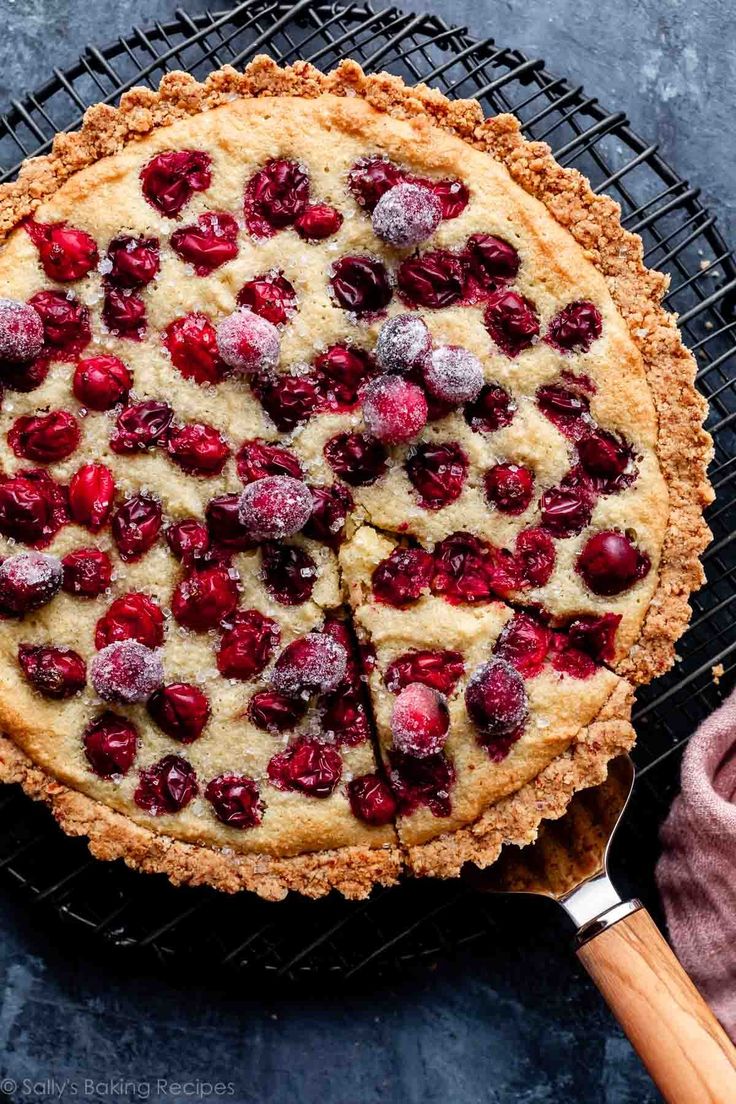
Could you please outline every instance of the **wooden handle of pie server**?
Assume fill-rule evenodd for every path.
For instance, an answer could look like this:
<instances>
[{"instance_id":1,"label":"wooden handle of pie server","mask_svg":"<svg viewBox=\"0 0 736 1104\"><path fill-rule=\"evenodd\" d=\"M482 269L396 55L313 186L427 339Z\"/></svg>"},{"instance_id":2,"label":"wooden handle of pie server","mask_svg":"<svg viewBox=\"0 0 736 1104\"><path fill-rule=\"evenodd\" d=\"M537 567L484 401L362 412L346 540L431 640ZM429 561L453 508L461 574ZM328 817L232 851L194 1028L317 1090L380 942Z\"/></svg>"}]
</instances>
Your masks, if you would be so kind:
<instances>
[{"instance_id":1,"label":"wooden handle of pie server","mask_svg":"<svg viewBox=\"0 0 736 1104\"><path fill-rule=\"evenodd\" d=\"M601 992L668 1104L734 1104L736 1100L736 1050L644 908L640 908L595 936L579 948L578 957Z\"/></svg>"}]
</instances>

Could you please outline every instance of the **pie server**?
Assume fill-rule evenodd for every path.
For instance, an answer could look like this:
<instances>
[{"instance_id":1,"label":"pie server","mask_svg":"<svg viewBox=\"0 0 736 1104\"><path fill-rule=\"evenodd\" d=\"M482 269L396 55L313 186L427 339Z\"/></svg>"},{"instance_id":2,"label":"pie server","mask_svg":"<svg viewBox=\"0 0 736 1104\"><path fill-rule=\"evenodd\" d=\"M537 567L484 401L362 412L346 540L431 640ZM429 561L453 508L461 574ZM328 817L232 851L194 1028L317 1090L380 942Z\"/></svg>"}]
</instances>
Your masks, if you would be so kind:
<instances>
[{"instance_id":1,"label":"pie server","mask_svg":"<svg viewBox=\"0 0 736 1104\"><path fill-rule=\"evenodd\" d=\"M609 878L607 863L610 844L633 788L635 770L631 758L624 754L610 763L607 780L598 787L578 793L561 820L545 822L535 843L523 849L508 848L488 872L470 870L471 883L484 890L541 894L554 899L563 907L576 926L575 948L577 956L599 989L668 1104L736 1104L736 1050L676 958L641 902L635 899L623 901Z\"/></svg>"}]
</instances>

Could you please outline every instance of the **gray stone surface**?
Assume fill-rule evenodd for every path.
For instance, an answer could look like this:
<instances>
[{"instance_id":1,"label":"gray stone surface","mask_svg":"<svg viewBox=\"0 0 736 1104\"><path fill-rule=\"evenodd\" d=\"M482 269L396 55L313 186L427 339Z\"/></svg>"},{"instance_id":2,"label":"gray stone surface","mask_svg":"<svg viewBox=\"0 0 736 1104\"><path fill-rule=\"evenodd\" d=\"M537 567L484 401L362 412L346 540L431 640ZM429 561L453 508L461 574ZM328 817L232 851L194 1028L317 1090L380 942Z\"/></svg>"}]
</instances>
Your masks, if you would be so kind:
<instances>
[{"instance_id":1,"label":"gray stone surface","mask_svg":"<svg viewBox=\"0 0 736 1104\"><path fill-rule=\"evenodd\" d=\"M48 1079L73 1082L65 1094L90 1099L171 1099L174 1093L155 1080L233 1083L231 1100L277 1104L482 1104L554 1104L572 1099L580 1104L655 1104L660 1099L568 950L568 928L546 905L534 905L521 935L414 974L396 986L382 984L334 993L266 993L241 984L224 990L183 977L168 978L101 955L25 900L6 890L0 897L0 1075L18 1082L16 1090L0 1080L0 1090L14 1101L60 1094ZM729 235L736 229L731 167L734 152L731 87L736 50L728 3L719 0L706 5L679 0L625 0L606 6L591 0L435 0L435 9L452 21L546 59L550 68L583 83L608 106L625 109L640 134L655 140L682 174L701 187ZM177 0L22 0L0 0L0 109L45 79L51 66L72 63L84 42L103 43L131 26L174 14ZM128 1088L103 1084L116 1077L132 1081ZM186 10L197 12L197 0L187 0Z\"/></svg>"}]
</instances>

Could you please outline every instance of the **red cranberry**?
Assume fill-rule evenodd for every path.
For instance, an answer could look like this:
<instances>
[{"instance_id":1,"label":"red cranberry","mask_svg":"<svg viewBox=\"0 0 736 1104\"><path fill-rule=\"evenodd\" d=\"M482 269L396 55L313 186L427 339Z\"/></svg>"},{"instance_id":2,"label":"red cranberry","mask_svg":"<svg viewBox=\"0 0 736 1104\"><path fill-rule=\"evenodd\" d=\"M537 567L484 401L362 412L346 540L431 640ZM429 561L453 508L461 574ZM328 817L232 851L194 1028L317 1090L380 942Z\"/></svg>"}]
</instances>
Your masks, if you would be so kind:
<instances>
[{"instance_id":1,"label":"red cranberry","mask_svg":"<svg viewBox=\"0 0 736 1104\"><path fill-rule=\"evenodd\" d=\"M430 187L440 204L442 217L445 220L450 220L459 216L466 207L470 197L468 189L462 181L455 179L445 179L443 180L427 180L423 182L426 186Z\"/></svg>"},{"instance_id":2,"label":"red cranberry","mask_svg":"<svg viewBox=\"0 0 736 1104\"><path fill-rule=\"evenodd\" d=\"M306 636L295 639L283 650L277 659L271 677L272 684L278 691L295 696L308 696L314 693L329 693L337 689L346 674L348 656L345 647L328 633L310 632Z\"/></svg>"},{"instance_id":3,"label":"red cranberry","mask_svg":"<svg viewBox=\"0 0 736 1104\"><path fill-rule=\"evenodd\" d=\"M376 359L383 370L392 373L402 373L412 369L421 369L431 349L431 335L425 323L417 314L402 314L388 320L381 326L375 349Z\"/></svg>"},{"instance_id":4,"label":"red cranberry","mask_svg":"<svg viewBox=\"0 0 736 1104\"><path fill-rule=\"evenodd\" d=\"M496 290L516 278L520 265L520 259L517 250L507 242L491 235L478 233L471 236L468 240L465 250L467 259L468 275L466 294L472 299L484 293Z\"/></svg>"},{"instance_id":5,"label":"red cranberry","mask_svg":"<svg viewBox=\"0 0 736 1104\"><path fill-rule=\"evenodd\" d=\"M138 745L138 733L136 727L128 720L110 711L106 711L86 728L82 738L86 757L92 769L99 776L106 779L127 774L135 759Z\"/></svg>"},{"instance_id":6,"label":"red cranberry","mask_svg":"<svg viewBox=\"0 0 736 1104\"><path fill-rule=\"evenodd\" d=\"M115 491L115 485L112 473L104 464L93 463L81 466L70 480L68 491L69 508L72 520L94 532L98 532L106 523L112 511Z\"/></svg>"},{"instance_id":7,"label":"red cranberry","mask_svg":"<svg viewBox=\"0 0 736 1104\"><path fill-rule=\"evenodd\" d=\"M587 435L590 429L589 400L586 396L556 384L539 387L536 397L539 409L556 427L562 434L572 440L579 440L582 436Z\"/></svg>"},{"instance_id":8,"label":"red cranberry","mask_svg":"<svg viewBox=\"0 0 736 1104\"><path fill-rule=\"evenodd\" d=\"M47 290L36 293L29 301L30 306L38 313L43 323L45 344L47 353L56 358L71 359L83 350L91 339L88 309L74 298L70 298L62 291Z\"/></svg>"},{"instance_id":9,"label":"red cranberry","mask_svg":"<svg viewBox=\"0 0 736 1104\"><path fill-rule=\"evenodd\" d=\"M534 528L520 532L516 539L514 555L519 573L520 585L526 584L535 587L545 586L553 572L556 558L554 543L550 535L542 529Z\"/></svg>"},{"instance_id":10,"label":"red cranberry","mask_svg":"<svg viewBox=\"0 0 736 1104\"><path fill-rule=\"evenodd\" d=\"M357 433L341 433L330 439L324 447L324 454L328 462L337 475L352 486L364 486L372 484L385 473L388 458L384 446L379 442Z\"/></svg>"},{"instance_id":11,"label":"red cranberry","mask_svg":"<svg viewBox=\"0 0 736 1104\"><path fill-rule=\"evenodd\" d=\"M599 493L607 494L622 490L633 482L638 474L633 462L632 450L626 442L610 433L600 429L593 429L576 443L581 466Z\"/></svg>"},{"instance_id":12,"label":"red cranberry","mask_svg":"<svg viewBox=\"0 0 736 1104\"><path fill-rule=\"evenodd\" d=\"M333 265L330 283L335 301L340 307L357 315L375 314L381 312L391 300L392 290L387 271L381 261L370 256L343 256Z\"/></svg>"},{"instance_id":13,"label":"red cranberry","mask_svg":"<svg viewBox=\"0 0 736 1104\"><path fill-rule=\"evenodd\" d=\"M139 783L134 793L134 801L141 808L155 816L173 814L186 807L199 791L196 773L191 764L181 757L174 755L168 755L149 767L140 771Z\"/></svg>"},{"instance_id":14,"label":"red cranberry","mask_svg":"<svg viewBox=\"0 0 736 1104\"><path fill-rule=\"evenodd\" d=\"M228 622L227 627L223 633L217 652L217 665L221 675L226 678L247 681L253 678L264 670L280 641L280 630L276 622L254 609L244 611L239 609Z\"/></svg>"},{"instance_id":15,"label":"red cranberry","mask_svg":"<svg viewBox=\"0 0 736 1104\"><path fill-rule=\"evenodd\" d=\"M425 241L435 232L442 218L442 208L439 201L430 189L415 183L399 183L384 193L375 206L372 217L372 228L377 237L391 246L401 248L417 246Z\"/></svg>"},{"instance_id":16,"label":"red cranberry","mask_svg":"<svg viewBox=\"0 0 736 1104\"><path fill-rule=\"evenodd\" d=\"M158 273L160 265L158 238L136 238L128 236L120 236L110 242L107 255L111 267L105 276L108 282L122 289L138 289L150 283Z\"/></svg>"},{"instance_id":17,"label":"red cranberry","mask_svg":"<svg viewBox=\"0 0 736 1104\"><path fill-rule=\"evenodd\" d=\"M330 796L340 782L342 771L342 761L338 751L313 739L302 739L271 758L267 768L269 780L278 789L300 792L312 797L323 798Z\"/></svg>"},{"instance_id":18,"label":"red cranberry","mask_svg":"<svg viewBox=\"0 0 736 1104\"><path fill-rule=\"evenodd\" d=\"M423 592L427 590L432 577L433 563L431 555L422 549L396 547L375 569L372 576L372 588L376 600L400 608L406 607L420 598Z\"/></svg>"},{"instance_id":19,"label":"red cranberry","mask_svg":"<svg viewBox=\"0 0 736 1104\"><path fill-rule=\"evenodd\" d=\"M311 515L303 531L305 536L324 543L335 549L343 539L346 519L353 507L353 498L347 487L337 484L310 487L313 502Z\"/></svg>"},{"instance_id":20,"label":"red cranberry","mask_svg":"<svg viewBox=\"0 0 736 1104\"><path fill-rule=\"evenodd\" d=\"M615 638L618 627L622 618L620 614L607 613L599 616L590 615L578 617L571 622L567 630L567 635L570 645L576 649L583 652L599 663L613 661L615 657Z\"/></svg>"},{"instance_id":21,"label":"red cranberry","mask_svg":"<svg viewBox=\"0 0 736 1104\"><path fill-rule=\"evenodd\" d=\"M41 263L45 273L49 278L58 282L74 281L83 277L98 265L99 255L95 240L86 232L62 223L50 224L42 224L29 219L25 224L25 228L38 250Z\"/></svg>"},{"instance_id":22,"label":"red cranberry","mask_svg":"<svg viewBox=\"0 0 736 1104\"><path fill-rule=\"evenodd\" d=\"M164 343L171 357L172 363L185 378L194 380L198 384L215 384L221 381L225 373L226 367L218 355L216 329L205 315L197 313L190 313L179 318L170 323L165 332Z\"/></svg>"},{"instance_id":23,"label":"red cranberry","mask_svg":"<svg viewBox=\"0 0 736 1104\"><path fill-rule=\"evenodd\" d=\"M594 594L602 596L614 596L628 590L633 584L646 576L650 570L651 562L649 556L637 549L632 540L624 534L611 530L605 530L595 534L588 539L577 560L576 569L585 584Z\"/></svg>"},{"instance_id":24,"label":"red cranberry","mask_svg":"<svg viewBox=\"0 0 736 1104\"><path fill-rule=\"evenodd\" d=\"M494 648L494 655L508 662L521 674L526 678L534 677L540 672L544 664L552 642L552 634L549 628L527 613L517 612L507 623L499 636Z\"/></svg>"},{"instance_id":25,"label":"red cranberry","mask_svg":"<svg viewBox=\"0 0 736 1104\"><path fill-rule=\"evenodd\" d=\"M571 469L563 478L558 486L550 488L543 493L540 499L541 525L555 537L566 538L581 532L590 522L594 505L595 497L590 484L580 469Z\"/></svg>"},{"instance_id":26,"label":"red cranberry","mask_svg":"<svg viewBox=\"0 0 736 1104\"><path fill-rule=\"evenodd\" d=\"M44 415L24 416L16 419L8 433L8 443L17 457L40 463L52 463L66 459L76 450L80 439L80 430L76 418L66 410L56 410Z\"/></svg>"},{"instance_id":27,"label":"red cranberry","mask_svg":"<svg viewBox=\"0 0 736 1104\"><path fill-rule=\"evenodd\" d=\"M127 400L128 393L133 383L132 374L120 359L112 355L102 354L78 361L73 378L73 391L76 398L85 408L96 411L105 411Z\"/></svg>"},{"instance_id":28,"label":"red cranberry","mask_svg":"<svg viewBox=\"0 0 736 1104\"><path fill-rule=\"evenodd\" d=\"M24 363L12 363L8 361L0 361L0 384L7 390L25 393L31 392L40 386L47 377L50 366L49 358L40 355L37 359Z\"/></svg>"},{"instance_id":29,"label":"red cranberry","mask_svg":"<svg viewBox=\"0 0 736 1104\"><path fill-rule=\"evenodd\" d=\"M257 237L269 237L277 230L293 224L307 207L309 198L309 178L295 161L281 159L270 161L250 179L246 187L244 205L246 224L250 233Z\"/></svg>"},{"instance_id":30,"label":"red cranberry","mask_svg":"<svg viewBox=\"0 0 736 1104\"><path fill-rule=\"evenodd\" d=\"M63 589L71 595L84 597L97 597L109 588L112 580L112 564L108 555L102 550L93 547L76 549L65 556L62 561L64 575L63 580Z\"/></svg>"},{"instance_id":31,"label":"red cranberry","mask_svg":"<svg viewBox=\"0 0 736 1104\"><path fill-rule=\"evenodd\" d=\"M250 550L256 545L252 537L240 519L240 495L235 493L215 497L206 505L206 519L210 537L213 544L230 552Z\"/></svg>"},{"instance_id":32,"label":"red cranberry","mask_svg":"<svg viewBox=\"0 0 736 1104\"><path fill-rule=\"evenodd\" d=\"M238 224L233 216L224 212L207 212L199 216L195 224L177 229L171 236L170 243L173 250L185 263L192 265L197 276L205 276L236 257L238 253L237 237L238 233Z\"/></svg>"},{"instance_id":33,"label":"red cranberry","mask_svg":"<svg viewBox=\"0 0 736 1104\"><path fill-rule=\"evenodd\" d=\"M36 469L29 469L10 476L0 477L0 532L4 536L27 544L42 545L48 544L67 519L65 496L62 489L46 472Z\"/></svg>"},{"instance_id":34,"label":"red cranberry","mask_svg":"<svg viewBox=\"0 0 736 1104\"><path fill-rule=\"evenodd\" d=\"M592 677L598 668L596 662L584 652L572 646L564 633L555 633L551 658L551 663L554 670L561 674L565 674L578 679L586 679Z\"/></svg>"},{"instance_id":35,"label":"red cranberry","mask_svg":"<svg viewBox=\"0 0 736 1104\"><path fill-rule=\"evenodd\" d=\"M419 445L410 451L406 459L405 468L408 478L418 493L423 507L434 510L440 509L457 500L462 491L468 468L468 459L458 443L452 442L439 444L428 442Z\"/></svg>"},{"instance_id":36,"label":"red cranberry","mask_svg":"<svg viewBox=\"0 0 736 1104\"><path fill-rule=\"evenodd\" d=\"M267 590L276 601L288 606L301 604L310 597L317 578L317 568L311 556L302 548L293 546L269 543L262 545L262 579Z\"/></svg>"},{"instance_id":37,"label":"red cranberry","mask_svg":"<svg viewBox=\"0 0 736 1104\"><path fill-rule=\"evenodd\" d=\"M491 545L468 533L458 532L447 537L436 546L434 560L433 591L452 602L470 602L487 601L494 597L495 563L494 551Z\"/></svg>"},{"instance_id":38,"label":"red cranberry","mask_svg":"<svg viewBox=\"0 0 736 1104\"><path fill-rule=\"evenodd\" d=\"M261 823L265 805L261 799L257 783L252 779L243 775L230 773L218 776L208 783L205 790L205 797L211 804L217 819L228 827L241 830L256 827Z\"/></svg>"},{"instance_id":39,"label":"red cranberry","mask_svg":"<svg viewBox=\"0 0 736 1104\"><path fill-rule=\"evenodd\" d=\"M502 352L509 357L514 357L533 344L539 333L539 318L532 304L526 298L515 292L508 290L500 290L489 295L485 312L485 325L492 339Z\"/></svg>"},{"instance_id":40,"label":"red cranberry","mask_svg":"<svg viewBox=\"0 0 736 1104\"><path fill-rule=\"evenodd\" d=\"M193 150L165 151L153 157L143 168L140 175L142 191L147 201L164 216L172 218L178 214L194 193L206 190L211 184L211 158L206 152Z\"/></svg>"},{"instance_id":41,"label":"red cranberry","mask_svg":"<svg viewBox=\"0 0 736 1104\"><path fill-rule=\"evenodd\" d=\"M340 228L343 222L343 215L333 207L324 203L317 203L309 206L304 211L295 221L294 227L301 238L308 241L322 241L335 234Z\"/></svg>"},{"instance_id":42,"label":"red cranberry","mask_svg":"<svg viewBox=\"0 0 736 1104\"><path fill-rule=\"evenodd\" d=\"M173 555L179 560L187 564L191 564L206 553L210 544L210 538L207 526L196 518L188 518L168 526L164 533L164 537Z\"/></svg>"},{"instance_id":43,"label":"red cranberry","mask_svg":"<svg viewBox=\"0 0 736 1104\"><path fill-rule=\"evenodd\" d=\"M180 582L175 589L172 600L172 613L177 622L184 627L191 630L201 632L218 627L225 618L232 614L238 604L238 590L237 579L225 565L215 565L193 573Z\"/></svg>"},{"instance_id":44,"label":"red cranberry","mask_svg":"<svg viewBox=\"0 0 736 1104\"><path fill-rule=\"evenodd\" d=\"M577 301L567 305L550 322L547 337L548 342L562 352L587 352L594 340L600 337L602 326L601 314L592 302L586 301Z\"/></svg>"},{"instance_id":45,"label":"red cranberry","mask_svg":"<svg viewBox=\"0 0 736 1104\"><path fill-rule=\"evenodd\" d=\"M302 719L307 710L308 702L303 699L299 699L270 689L256 692L250 700L247 712L248 718L254 726L262 730L272 732L279 732L291 731Z\"/></svg>"},{"instance_id":46,"label":"red cranberry","mask_svg":"<svg viewBox=\"0 0 736 1104\"><path fill-rule=\"evenodd\" d=\"M464 675L464 663L460 652L448 650L443 651L418 650L405 653L392 662L385 673L384 680L386 687L394 693L414 683L420 683L448 696L453 692L459 680Z\"/></svg>"},{"instance_id":47,"label":"red cranberry","mask_svg":"<svg viewBox=\"0 0 736 1104\"><path fill-rule=\"evenodd\" d=\"M487 384L482 389L474 402L466 407L465 416L466 421L474 431L489 433L494 432L511 424L516 412L516 405L507 391L503 388L496 384Z\"/></svg>"},{"instance_id":48,"label":"red cranberry","mask_svg":"<svg viewBox=\"0 0 736 1104\"><path fill-rule=\"evenodd\" d=\"M113 601L105 614L98 620L95 630L95 647L99 650L114 642L133 639L151 649L161 646L164 639L164 616L158 604L149 596L139 592L130 592L119 597Z\"/></svg>"},{"instance_id":49,"label":"red cranberry","mask_svg":"<svg viewBox=\"0 0 736 1104\"><path fill-rule=\"evenodd\" d=\"M111 435L110 445L113 451L119 454L131 453L166 444L173 417L173 410L166 402L155 400L146 400L124 408L117 417L115 429Z\"/></svg>"},{"instance_id":50,"label":"red cranberry","mask_svg":"<svg viewBox=\"0 0 736 1104\"><path fill-rule=\"evenodd\" d=\"M369 433L383 443L393 445L405 443L416 437L427 423L427 403L422 389L400 375L383 375L372 380L362 389L363 416Z\"/></svg>"},{"instance_id":51,"label":"red cranberry","mask_svg":"<svg viewBox=\"0 0 736 1104\"><path fill-rule=\"evenodd\" d=\"M0 565L0 614L19 616L39 608L51 601L61 587L63 579L63 573L60 561L54 556L35 551L24 551L8 557Z\"/></svg>"},{"instance_id":52,"label":"red cranberry","mask_svg":"<svg viewBox=\"0 0 736 1104\"><path fill-rule=\"evenodd\" d=\"M39 355L44 345L44 326L41 316L34 307L12 299L0 298L0 361L6 361L14 365L27 363Z\"/></svg>"},{"instance_id":53,"label":"red cranberry","mask_svg":"<svg viewBox=\"0 0 736 1104\"><path fill-rule=\"evenodd\" d=\"M374 827L385 826L394 820L397 807L396 801L388 784L376 774L368 774L352 779L348 784L347 789L351 810L356 818Z\"/></svg>"},{"instance_id":54,"label":"red cranberry","mask_svg":"<svg viewBox=\"0 0 736 1104\"><path fill-rule=\"evenodd\" d=\"M236 456L237 474L245 484L270 476L286 475L301 480L303 476L301 464L297 457L287 449L267 443L257 438L243 443Z\"/></svg>"},{"instance_id":55,"label":"red cranberry","mask_svg":"<svg viewBox=\"0 0 736 1104\"><path fill-rule=\"evenodd\" d=\"M206 696L198 687L185 683L174 683L156 690L147 703L148 714L166 735L184 744L192 743L200 737L210 716L210 705Z\"/></svg>"},{"instance_id":56,"label":"red cranberry","mask_svg":"<svg viewBox=\"0 0 736 1104\"><path fill-rule=\"evenodd\" d=\"M359 205L372 212L382 195L405 178L401 170L394 164L388 160L380 157L363 158L356 163L350 171L348 177L348 184L351 192Z\"/></svg>"},{"instance_id":57,"label":"red cranberry","mask_svg":"<svg viewBox=\"0 0 736 1104\"><path fill-rule=\"evenodd\" d=\"M112 534L120 556L125 562L130 562L138 559L151 548L158 538L162 524L162 507L158 500L148 495L140 494L129 497L121 504L113 515L111 524Z\"/></svg>"},{"instance_id":58,"label":"red cranberry","mask_svg":"<svg viewBox=\"0 0 736 1104\"><path fill-rule=\"evenodd\" d=\"M397 277L398 286L405 300L411 305L435 309L448 307L458 302L463 296L463 266L460 258L447 250L436 250L405 259L398 268Z\"/></svg>"},{"instance_id":59,"label":"red cranberry","mask_svg":"<svg viewBox=\"0 0 736 1104\"><path fill-rule=\"evenodd\" d=\"M186 473L197 476L213 476L221 473L230 455L230 448L221 434L211 425L191 423L173 431L168 439L167 446L169 456Z\"/></svg>"},{"instance_id":60,"label":"red cranberry","mask_svg":"<svg viewBox=\"0 0 736 1104\"><path fill-rule=\"evenodd\" d=\"M162 684L164 676L163 665L159 653L132 639L112 642L99 651L90 661L90 680L95 691L103 700L128 704L143 702Z\"/></svg>"},{"instance_id":61,"label":"red cranberry","mask_svg":"<svg viewBox=\"0 0 736 1104\"><path fill-rule=\"evenodd\" d=\"M435 817L446 817L450 815L452 807L450 793L455 780L455 770L443 752L423 758L405 755L395 750L389 753L390 770L389 781L397 802L398 813L403 816L408 816L421 806L426 806Z\"/></svg>"},{"instance_id":62,"label":"red cranberry","mask_svg":"<svg viewBox=\"0 0 736 1104\"><path fill-rule=\"evenodd\" d=\"M19 664L26 678L37 691L46 697L57 700L67 699L82 690L86 684L86 665L81 656L71 649L48 646L21 644L18 650L18 658Z\"/></svg>"},{"instance_id":63,"label":"red cranberry","mask_svg":"<svg viewBox=\"0 0 736 1104\"><path fill-rule=\"evenodd\" d=\"M502 512L514 516L523 513L530 505L533 493L534 481L533 473L527 468L511 463L495 464L484 476L485 493L489 502Z\"/></svg>"},{"instance_id":64,"label":"red cranberry","mask_svg":"<svg viewBox=\"0 0 736 1104\"><path fill-rule=\"evenodd\" d=\"M370 727L365 710L359 699L352 690L346 692L341 690L322 699L324 707L320 717L320 729L326 738L340 746L356 746L370 738Z\"/></svg>"},{"instance_id":65,"label":"red cranberry","mask_svg":"<svg viewBox=\"0 0 736 1104\"><path fill-rule=\"evenodd\" d=\"M424 376L427 388L437 398L453 405L458 405L476 400L483 386L483 368L479 360L468 350L460 346L452 345L442 345L435 348L426 359L424 369Z\"/></svg>"},{"instance_id":66,"label":"red cranberry","mask_svg":"<svg viewBox=\"0 0 736 1104\"><path fill-rule=\"evenodd\" d=\"M266 412L278 430L284 433L288 433L301 424L307 421L319 403L319 394L315 383L309 376L295 375L281 375L258 388L258 396Z\"/></svg>"},{"instance_id":67,"label":"red cranberry","mask_svg":"<svg viewBox=\"0 0 736 1104\"><path fill-rule=\"evenodd\" d=\"M358 401L360 388L376 370L370 355L362 349L339 344L331 346L314 360L315 380L318 390L324 401L325 408L331 412L350 411Z\"/></svg>"},{"instance_id":68,"label":"red cranberry","mask_svg":"<svg viewBox=\"0 0 736 1104\"><path fill-rule=\"evenodd\" d=\"M231 368L239 373L248 374L266 371L277 364L280 356L280 338L276 327L266 319L246 308L240 308L220 322L217 328L217 345L222 360Z\"/></svg>"},{"instance_id":69,"label":"red cranberry","mask_svg":"<svg viewBox=\"0 0 736 1104\"><path fill-rule=\"evenodd\" d=\"M142 340L146 327L146 311L145 302L133 292L112 287L106 287L102 315L103 320L109 332L119 337L137 341Z\"/></svg>"},{"instance_id":70,"label":"red cranberry","mask_svg":"<svg viewBox=\"0 0 736 1104\"><path fill-rule=\"evenodd\" d=\"M520 737L528 714L528 700L523 681L518 672L506 660L496 657L476 669L471 677L465 692L465 701L468 714L478 730L480 741L487 749L492 760L496 762L506 757L512 744Z\"/></svg>"},{"instance_id":71,"label":"red cranberry","mask_svg":"<svg viewBox=\"0 0 736 1104\"><path fill-rule=\"evenodd\" d=\"M422 758L434 755L441 751L445 742L449 725L449 713L444 696L433 689L421 683L412 683L401 690L392 709L391 726L394 747L402 754Z\"/></svg>"},{"instance_id":72,"label":"red cranberry","mask_svg":"<svg viewBox=\"0 0 736 1104\"><path fill-rule=\"evenodd\" d=\"M240 498L239 515L241 523L254 540L279 539L290 536L304 528L311 514L313 502L311 492L305 483L290 476L276 475L257 480L247 485Z\"/></svg>"},{"instance_id":73,"label":"red cranberry","mask_svg":"<svg viewBox=\"0 0 736 1104\"><path fill-rule=\"evenodd\" d=\"M295 289L289 280L279 271L275 271L247 282L238 293L236 301L239 307L246 308L275 326L284 325L291 319L297 309L297 298Z\"/></svg>"}]
</instances>

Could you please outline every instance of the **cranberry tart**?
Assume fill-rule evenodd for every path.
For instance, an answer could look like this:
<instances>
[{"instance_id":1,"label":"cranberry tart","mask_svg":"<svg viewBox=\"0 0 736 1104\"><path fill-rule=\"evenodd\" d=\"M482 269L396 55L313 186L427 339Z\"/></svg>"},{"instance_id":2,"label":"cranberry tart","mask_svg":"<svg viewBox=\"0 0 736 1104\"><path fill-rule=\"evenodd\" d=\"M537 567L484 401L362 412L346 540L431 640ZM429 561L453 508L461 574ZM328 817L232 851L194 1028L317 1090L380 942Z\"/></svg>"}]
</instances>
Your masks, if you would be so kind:
<instances>
[{"instance_id":1,"label":"cranberry tart","mask_svg":"<svg viewBox=\"0 0 736 1104\"><path fill-rule=\"evenodd\" d=\"M469 860L489 865L504 845L530 842L543 819L561 816L575 791L603 779L609 759L633 743L630 711L634 688L668 668L701 574L709 449L691 358L660 302L667 280L643 268L641 242L621 228L617 206L553 160L546 146L524 142L512 116L484 119L479 107L345 63L327 76L302 63L283 70L261 56L242 73L222 68L201 84L181 72L88 112L80 132L57 136L51 154L25 163L17 181L0 189L0 378L2 382L0 505L0 776L48 803L66 832L88 835L93 854L187 882L281 898L290 888L315 897L335 888L356 898L407 873L449 876Z\"/></svg>"}]
</instances>

